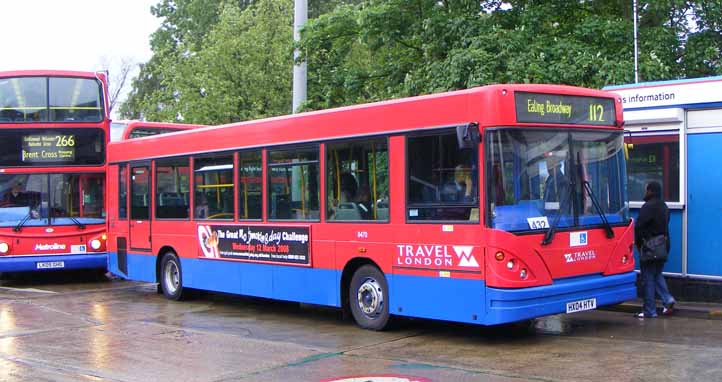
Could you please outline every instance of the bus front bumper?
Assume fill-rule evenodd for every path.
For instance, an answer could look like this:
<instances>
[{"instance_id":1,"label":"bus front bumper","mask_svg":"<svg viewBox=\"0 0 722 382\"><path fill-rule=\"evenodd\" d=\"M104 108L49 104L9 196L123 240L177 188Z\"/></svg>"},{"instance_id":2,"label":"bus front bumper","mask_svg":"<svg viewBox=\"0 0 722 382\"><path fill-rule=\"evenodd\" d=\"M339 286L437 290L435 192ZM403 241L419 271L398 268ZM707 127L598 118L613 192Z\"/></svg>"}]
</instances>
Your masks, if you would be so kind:
<instances>
[{"instance_id":1,"label":"bus front bumper","mask_svg":"<svg viewBox=\"0 0 722 382\"><path fill-rule=\"evenodd\" d=\"M0 257L0 272L14 272L37 271L68 269L103 269L107 268L108 257L106 253L95 253L93 254L63 255L35 256L24 256Z\"/></svg>"},{"instance_id":2,"label":"bus front bumper","mask_svg":"<svg viewBox=\"0 0 722 382\"><path fill-rule=\"evenodd\" d=\"M567 304L577 302L576 306L589 307L589 301L593 298L596 307L615 304L635 299L637 295L635 271L622 274L607 276L596 275L579 277L555 281L552 285L520 289L505 289L488 287L486 291L487 307L486 324L490 325L514 322L538 317L563 313L567 313Z\"/></svg>"}]
</instances>

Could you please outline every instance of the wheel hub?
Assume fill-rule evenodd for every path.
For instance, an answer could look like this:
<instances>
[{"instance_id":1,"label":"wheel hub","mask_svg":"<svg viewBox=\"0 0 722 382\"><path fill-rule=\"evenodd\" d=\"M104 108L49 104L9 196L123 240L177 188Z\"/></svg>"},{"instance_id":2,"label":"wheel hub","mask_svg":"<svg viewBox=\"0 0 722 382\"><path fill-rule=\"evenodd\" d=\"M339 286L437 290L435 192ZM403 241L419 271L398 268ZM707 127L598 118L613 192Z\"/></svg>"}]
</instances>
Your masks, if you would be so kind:
<instances>
[{"instance_id":1,"label":"wheel hub","mask_svg":"<svg viewBox=\"0 0 722 382\"><path fill-rule=\"evenodd\" d=\"M180 281L179 280L179 273L178 268L175 262L171 261L166 263L165 272L165 283L168 290L171 294L175 293L179 286Z\"/></svg>"},{"instance_id":2,"label":"wheel hub","mask_svg":"<svg viewBox=\"0 0 722 382\"><path fill-rule=\"evenodd\" d=\"M382 312L384 304L384 299L383 290L380 285L375 279L369 278L364 281L359 288L357 294L357 301L359 307L364 314L372 318L378 315Z\"/></svg>"}]
</instances>

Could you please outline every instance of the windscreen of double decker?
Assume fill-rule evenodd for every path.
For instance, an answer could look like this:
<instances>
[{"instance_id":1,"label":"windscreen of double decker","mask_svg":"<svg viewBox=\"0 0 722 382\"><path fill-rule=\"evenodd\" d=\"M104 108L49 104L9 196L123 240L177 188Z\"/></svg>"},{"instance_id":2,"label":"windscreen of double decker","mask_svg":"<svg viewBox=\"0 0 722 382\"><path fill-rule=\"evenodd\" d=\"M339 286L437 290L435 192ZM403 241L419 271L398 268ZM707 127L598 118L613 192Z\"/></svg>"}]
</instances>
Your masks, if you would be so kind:
<instances>
[{"instance_id":1,"label":"windscreen of double decker","mask_svg":"<svg viewBox=\"0 0 722 382\"><path fill-rule=\"evenodd\" d=\"M103 118L102 88L99 80L86 78L33 76L31 77L0 78L0 123L72 122L101 122Z\"/></svg>"}]
</instances>

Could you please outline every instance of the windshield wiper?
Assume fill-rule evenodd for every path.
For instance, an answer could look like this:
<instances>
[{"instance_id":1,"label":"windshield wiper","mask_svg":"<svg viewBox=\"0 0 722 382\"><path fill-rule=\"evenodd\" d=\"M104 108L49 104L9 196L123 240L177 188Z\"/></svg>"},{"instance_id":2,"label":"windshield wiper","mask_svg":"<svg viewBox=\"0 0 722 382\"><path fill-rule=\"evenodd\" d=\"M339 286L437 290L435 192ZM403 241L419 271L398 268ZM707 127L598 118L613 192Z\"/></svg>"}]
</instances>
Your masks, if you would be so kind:
<instances>
[{"instance_id":1,"label":"windshield wiper","mask_svg":"<svg viewBox=\"0 0 722 382\"><path fill-rule=\"evenodd\" d=\"M612 238L615 236L611 225L607 219L600 206L596 198L593 193L589 182L584 179L583 184L584 188L589 196L595 209L600 217L604 225L606 233L607 238Z\"/></svg>"},{"instance_id":2,"label":"windshield wiper","mask_svg":"<svg viewBox=\"0 0 722 382\"><path fill-rule=\"evenodd\" d=\"M21 231L24 224L30 219L31 215L31 211L28 211L28 212L25 216L13 229L14 232L19 232Z\"/></svg>"},{"instance_id":3,"label":"windshield wiper","mask_svg":"<svg viewBox=\"0 0 722 382\"><path fill-rule=\"evenodd\" d=\"M569 186L569 193L565 193L564 195L566 198L561 201L558 212L555 217L554 220L547 231L540 245L547 245L551 243L553 239L558 224L563 211L567 203L571 198L574 193L574 184L567 181L567 183Z\"/></svg>"},{"instance_id":4,"label":"windshield wiper","mask_svg":"<svg viewBox=\"0 0 722 382\"><path fill-rule=\"evenodd\" d=\"M67 216L67 218L71 220L75 225L77 225L80 230L82 230L86 228L85 224L82 223L74 217L72 216ZM55 219L63 217L64 216L60 216L56 217L53 217L53 219ZM52 207L54 208L58 208L57 205L56 207Z\"/></svg>"},{"instance_id":5,"label":"windshield wiper","mask_svg":"<svg viewBox=\"0 0 722 382\"><path fill-rule=\"evenodd\" d=\"M67 218L69 218L77 225L80 230L82 230L86 228L85 224L82 223L74 217L70 216Z\"/></svg>"}]
</instances>

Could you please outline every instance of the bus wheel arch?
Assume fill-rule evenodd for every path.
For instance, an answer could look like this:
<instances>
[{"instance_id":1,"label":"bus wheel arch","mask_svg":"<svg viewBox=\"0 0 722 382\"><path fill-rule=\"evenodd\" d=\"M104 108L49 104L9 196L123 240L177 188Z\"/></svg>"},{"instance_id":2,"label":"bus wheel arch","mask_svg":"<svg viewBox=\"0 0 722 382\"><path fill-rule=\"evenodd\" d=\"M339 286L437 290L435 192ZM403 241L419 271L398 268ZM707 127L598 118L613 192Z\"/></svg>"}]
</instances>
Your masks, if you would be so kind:
<instances>
[{"instance_id":1,"label":"bus wheel arch","mask_svg":"<svg viewBox=\"0 0 722 382\"><path fill-rule=\"evenodd\" d=\"M368 258L354 258L345 265L341 279L341 300L343 309L351 315L360 327L371 330L383 330L387 326L390 317L389 302L389 289L385 274L377 264Z\"/></svg>"},{"instance_id":2,"label":"bus wheel arch","mask_svg":"<svg viewBox=\"0 0 722 382\"><path fill-rule=\"evenodd\" d=\"M165 248L160 251L157 263L157 277L159 284L159 290L166 298L177 301L183 299L184 295L184 288L182 278L182 271L180 259L172 248Z\"/></svg>"}]
</instances>

